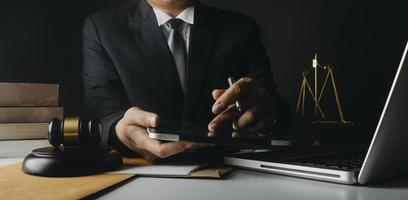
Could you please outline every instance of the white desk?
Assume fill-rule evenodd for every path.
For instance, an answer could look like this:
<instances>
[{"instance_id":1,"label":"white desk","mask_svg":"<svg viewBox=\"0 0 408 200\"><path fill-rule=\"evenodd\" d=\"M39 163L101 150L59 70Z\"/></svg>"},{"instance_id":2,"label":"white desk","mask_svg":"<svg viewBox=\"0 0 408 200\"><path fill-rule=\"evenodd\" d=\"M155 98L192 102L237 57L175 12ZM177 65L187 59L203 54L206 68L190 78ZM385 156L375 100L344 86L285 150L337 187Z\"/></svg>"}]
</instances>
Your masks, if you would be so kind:
<instances>
[{"instance_id":1,"label":"white desk","mask_svg":"<svg viewBox=\"0 0 408 200\"><path fill-rule=\"evenodd\" d=\"M395 199L408 200L408 178L399 179L368 186L353 186L329 183L277 175L244 170L235 170L227 176L225 180L197 179L152 178L142 177L138 177L123 185L99 197L99 199L112 200L141 199L145 200L156 199L169 200L173 199L178 200L186 199L205 200L219 199L226 200L260 200L266 199L270 200L274 199L285 200L297 199L306 200L317 200L321 199L328 200L344 200L348 199L367 200L393 200ZM4 158L0 158L0 165L21 161L23 159Z\"/></svg>"},{"instance_id":2,"label":"white desk","mask_svg":"<svg viewBox=\"0 0 408 200\"><path fill-rule=\"evenodd\" d=\"M351 199L366 200L391 200L395 199L408 200L408 178L384 182L383 183L369 186L353 186L336 184L289 177L244 170L235 170L225 180L187 179L153 178L148 178L140 177L100 197L100 199L141 199L145 200L156 199L161 199L166 200L173 199L178 200L182 199L209 200L215 199L230 200L254 200L277 199L284 200L288 199L315 200L323 199L326 200L336 199L341 200Z\"/></svg>"}]
</instances>

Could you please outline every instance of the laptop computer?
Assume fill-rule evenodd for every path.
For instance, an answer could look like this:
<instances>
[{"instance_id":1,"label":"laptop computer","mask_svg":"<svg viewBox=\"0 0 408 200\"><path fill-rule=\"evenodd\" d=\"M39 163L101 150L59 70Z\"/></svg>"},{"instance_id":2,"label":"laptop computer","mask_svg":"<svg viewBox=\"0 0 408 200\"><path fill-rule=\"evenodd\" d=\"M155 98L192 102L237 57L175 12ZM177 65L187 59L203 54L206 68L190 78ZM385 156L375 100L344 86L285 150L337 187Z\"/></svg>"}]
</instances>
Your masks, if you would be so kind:
<instances>
[{"instance_id":1,"label":"laptop computer","mask_svg":"<svg viewBox=\"0 0 408 200\"><path fill-rule=\"evenodd\" d=\"M226 156L223 161L227 164L244 168L279 174L345 184L367 184L375 181L400 175L408 172L408 159L405 158L408 151L408 83L408 60L406 56L408 49L408 43L407 43L399 66L376 129L369 148L359 147L343 147L311 148L305 149L301 147L253 153L243 153Z\"/></svg>"}]
</instances>

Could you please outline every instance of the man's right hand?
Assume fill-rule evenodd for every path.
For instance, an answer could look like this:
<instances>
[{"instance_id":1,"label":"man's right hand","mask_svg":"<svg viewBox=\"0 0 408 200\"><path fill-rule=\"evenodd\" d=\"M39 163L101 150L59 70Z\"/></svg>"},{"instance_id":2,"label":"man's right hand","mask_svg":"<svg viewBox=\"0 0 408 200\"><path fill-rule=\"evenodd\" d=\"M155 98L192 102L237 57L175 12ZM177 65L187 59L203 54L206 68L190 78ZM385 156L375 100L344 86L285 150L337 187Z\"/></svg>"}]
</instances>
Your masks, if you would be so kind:
<instances>
[{"instance_id":1,"label":"man's right hand","mask_svg":"<svg viewBox=\"0 0 408 200\"><path fill-rule=\"evenodd\" d=\"M163 143L158 140L154 139L148 137L146 130L147 127L155 127L159 126L159 117L156 113L147 112L136 107L131 107L133 108L128 109L123 118L119 121L115 127L116 134L118 139L126 146L140 155L149 160L155 160L161 158L165 158L187 150L196 149L207 147L207 145L187 142L169 142Z\"/></svg>"}]
</instances>

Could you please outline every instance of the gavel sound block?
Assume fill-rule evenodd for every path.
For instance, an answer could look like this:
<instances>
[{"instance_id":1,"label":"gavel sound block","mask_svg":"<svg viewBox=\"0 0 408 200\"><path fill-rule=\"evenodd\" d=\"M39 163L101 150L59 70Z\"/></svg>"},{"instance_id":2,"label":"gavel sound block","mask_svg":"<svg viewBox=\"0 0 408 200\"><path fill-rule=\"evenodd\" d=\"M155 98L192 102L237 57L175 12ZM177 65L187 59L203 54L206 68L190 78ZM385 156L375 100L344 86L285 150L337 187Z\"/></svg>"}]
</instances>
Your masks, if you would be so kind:
<instances>
[{"instance_id":1,"label":"gavel sound block","mask_svg":"<svg viewBox=\"0 0 408 200\"><path fill-rule=\"evenodd\" d=\"M33 175L51 177L66 177L90 175L113 170L122 166L122 156L118 152L111 148L107 147L100 147L97 145L101 137L101 126L97 121L80 119L79 117L68 117L62 121L58 119L54 119L49 122L48 133L48 140L53 147L48 147L36 149L26 156L23 162L22 169L25 173Z\"/></svg>"}]
</instances>

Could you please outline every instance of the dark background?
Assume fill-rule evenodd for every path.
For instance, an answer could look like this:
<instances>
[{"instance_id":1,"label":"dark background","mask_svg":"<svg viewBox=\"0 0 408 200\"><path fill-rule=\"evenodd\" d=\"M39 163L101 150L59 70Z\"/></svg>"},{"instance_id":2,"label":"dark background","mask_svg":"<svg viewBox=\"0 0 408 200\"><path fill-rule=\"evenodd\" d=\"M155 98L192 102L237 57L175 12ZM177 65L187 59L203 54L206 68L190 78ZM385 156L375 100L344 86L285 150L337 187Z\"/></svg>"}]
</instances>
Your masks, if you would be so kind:
<instances>
[{"instance_id":1,"label":"dark background","mask_svg":"<svg viewBox=\"0 0 408 200\"><path fill-rule=\"evenodd\" d=\"M272 68L279 91L288 102L294 113L301 80L301 72L311 67L311 61L315 52L319 53L322 64L334 63L335 75L346 119L356 123L352 133L359 140L365 140L371 136L377 122L408 37L406 9L408 5L405 0L360 0L356 1L298 0L258 0L254 1L242 0L203 0L206 4L241 12L256 19L261 28L262 36L272 63ZM79 1L67 0L1 0L0 8L0 82L41 82L61 84L61 104L65 109L67 115L77 115L83 112L80 75L81 57L81 31L84 18L95 11L129 2L129 0L83 0ZM335 105L333 99L328 98L324 108ZM327 112L336 113L332 106Z\"/></svg>"}]
</instances>

